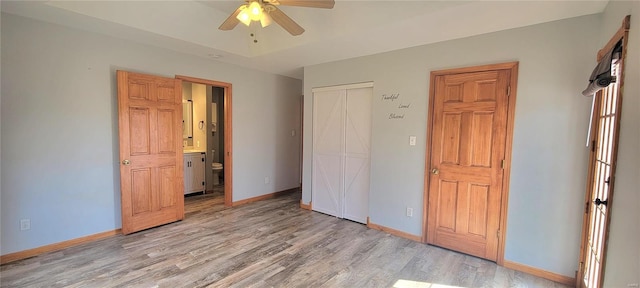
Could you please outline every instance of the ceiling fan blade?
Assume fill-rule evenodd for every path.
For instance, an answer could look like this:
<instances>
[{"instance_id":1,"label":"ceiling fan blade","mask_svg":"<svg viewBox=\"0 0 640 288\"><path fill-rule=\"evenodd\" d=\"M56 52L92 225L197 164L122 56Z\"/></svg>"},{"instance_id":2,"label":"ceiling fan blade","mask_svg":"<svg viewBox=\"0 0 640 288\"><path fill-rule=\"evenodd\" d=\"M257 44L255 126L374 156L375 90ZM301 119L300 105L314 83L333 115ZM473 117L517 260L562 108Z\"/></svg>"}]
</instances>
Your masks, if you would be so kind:
<instances>
[{"instance_id":1,"label":"ceiling fan blade","mask_svg":"<svg viewBox=\"0 0 640 288\"><path fill-rule=\"evenodd\" d=\"M240 21L236 18L237 16L241 11L241 7L239 7L236 11L231 14L219 27L220 30L232 30Z\"/></svg>"},{"instance_id":2,"label":"ceiling fan blade","mask_svg":"<svg viewBox=\"0 0 640 288\"><path fill-rule=\"evenodd\" d=\"M295 36L302 34L305 30L293 20L289 17L286 14L276 7L273 7L272 11L269 12L269 14L273 20L277 23L292 35Z\"/></svg>"},{"instance_id":3,"label":"ceiling fan blade","mask_svg":"<svg viewBox=\"0 0 640 288\"><path fill-rule=\"evenodd\" d=\"M335 0L278 0L274 2L276 2L280 5L287 6L296 6L303 7L320 8L331 9L333 8L335 4Z\"/></svg>"}]
</instances>

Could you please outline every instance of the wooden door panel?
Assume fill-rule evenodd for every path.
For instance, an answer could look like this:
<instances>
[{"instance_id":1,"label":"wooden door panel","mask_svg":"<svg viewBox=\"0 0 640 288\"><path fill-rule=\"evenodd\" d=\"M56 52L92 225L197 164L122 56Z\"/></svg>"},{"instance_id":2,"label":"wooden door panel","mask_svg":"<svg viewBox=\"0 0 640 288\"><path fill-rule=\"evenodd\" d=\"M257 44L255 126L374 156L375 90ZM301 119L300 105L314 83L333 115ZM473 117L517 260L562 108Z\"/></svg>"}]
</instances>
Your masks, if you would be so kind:
<instances>
[{"instance_id":1,"label":"wooden door panel","mask_svg":"<svg viewBox=\"0 0 640 288\"><path fill-rule=\"evenodd\" d=\"M182 106L181 81L175 79L118 71L118 92L121 176L122 232L126 234L180 220L184 218L183 177L183 168L181 144Z\"/></svg>"},{"instance_id":2,"label":"wooden door panel","mask_svg":"<svg viewBox=\"0 0 640 288\"><path fill-rule=\"evenodd\" d=\"M151 182L151 170L147 168L145 169L132 169L131 173L132 183L131 187L131 191L132 214L136 215L147 212L150 212L152 207Z\"/></svg>"},{"instance_id":3,"label":"wooden door panel","mask_svg":"<svg viewBox=\"0 0 640 288\"><path fill-rule=\"evenodd\" d=\"M438 202L436 207L437 211L437 224L438 230L444 231L455 232L456 224L456 210L458 195L458 183L454 181L441 180L441 182L437 185L439 189Z\"/></svg>"},{"instance_id":4,"label":"wooden door panel","mask_svg":"<svg viewBox=\"0 0 640 288\"><path fill-rule=\"evenodd\" d=\"M140 79L129 81L128 86L128 98L132 100L150 100L150 86L151 82Z\"/></svg>"},{"instance_id":5,"label":"wooden door panel","mask_svg":"<svg viewBox=\"0 0 640 288\"><path fill-rule=\"evenodd\" d=\"M448 233L440 231L437 234L438 240L442 243L447 243L447 245L437 244L436 245L467 254L474 256L495 261L495 259L490 259L490 256L486 255L487 246L485 241L473 239L475 237L462 237L458 234L454 233Z\"/></svg>"},{"instance_id":6,"label":"wooden door panel","mask_svg":"<svg viewBox=\"0 0 640 288\"><path fill-rule=\"evenodd\" d=\"M176 133L176 127L171 123L175 123L177 118L176 111L172 109L158 109L157 125L158 143L158 153L176 153L176 141L175 137Z\"/></svg>"},{"instance_id":7,"label":"wooden door panel","mask_svg":"<svg viewBox=\"0 0 640 288\"><path fill-rule=\"evenodd\" d=\"M442 125L442 137L439 142L441 146L441 158L440 163L455 164L459 164L460 150L460 138L462 131L462 113L446 113L443 118Z\"/></svg>"},{"instance_id":8,"label":"wooden door panel","mask_svg":"<svg viewBox=\"0 0 640 288\"><path fill-rule=\"evenodd\" d=\"M460 83L448 83L446 87L444 87L444 91L443 100L444 103L455 103L462 102L463 98L462 91L463 93L463 83L459 82Z\"/></svg>"},{"instance_id":9,"label":"wooden door panel","mask_svg":"<svg viewBox=\"0 0 640 288\"><path fill-rule=\"evenodd\" d=\"M160 185L159 190L160 200L159 198L160 205L160 209L173 207L176 203L176 199L181 191L175 191L176 185L175 185L177 173L177 168L174 164L174 166L165 166L159 168L159 181Z\"/></svg>"},{"instance_id":10,"label":"wooden door panel","mask_svg":"<svg viewBox=\"0 0 640 288\"><path fill-rule=\"evenodd\" d=\"M158 92L157 97L158 102L164 102L173 103L175 93L173 83L174 82L166 80L168 81L159 81L158 84L157 88Z\"/></svg>"},{"instance_id":11,"label":"wooden door panel","mask_svg":"<svg viewBox=\"0 0 640 288\"><path fill-rule=\"evenodd\" d=\"M441 181L440 203L436 209L438 209L438 226L435 232L434 239L435 244L483 258L491 258L493 252L487 253L488 248L487 245L488 235L487 218L489 202L488 199L488 187L462 181L458 182L446 181Z\"/></svg>"},{"instance_id":12,"label":"wooden door panel","mask_svg":"<svg viewBox=\"0 0 640 288\"><path fill-rule=\"evenodd\" d=\"M427 238L428 243L448 248L491 260L497 260L498 240L502 191L502 169L499 164L505 156L508 99L507 94L510 76L510 70L487 71L449 74L436 76L434 82L433 111L430 167L438 172L430 175L429 188Z\"/></svg>"},{"instance_id":13,"label":"wooden door panel","mask_svg":"<svg viewBox=\"0 0 640 288\"><path fill-rule=\"evenodd\" d=\"M476 91L474 99L475 102L488 101L492 101L490 102L496 101L497 92L498 84L496 79L490 79L492 80L476 81L472 84L476 85L474 90Z\"/></svg>"},{"instance_id":14,"label":"wooden door panel","mask_svg":"<svg viewBox=\"0 0 640 288\"><path fill-rule=\"evenodd\" d=\"M472 103L466 102L457 102L455 103L442 103L443 108L448 112L462 112L471 111L475 112L486 111L494 111L496 108L496 102L476 102Z\"/></svg>"},{"instance_id":15,"label":"wooden door panel","mask_svg":"<svg viewBox=\"0 0 640 288\"><path fill-rule=\"evenodd\" d=\"M130 141L130 151L131 155L147 155L151 153L150 140L150 119L151 117L149 109L137 107L131 107L130 109L129 118L130 127L129 129L130 133L129 137Z\"/></svg>"},{"instance_id":16,"label":"wooden door panel","mask_svg":"<svg viewBox=\"0 0 640 288\"><path fill-rule=\"evenodd\" d=\"M471 112L466 111L461 113L461 119L459 131L460 131L459 140L460 141L459 148L459 162L457 166L451 167L453 169L465 167L470 167L470 156L474 140L475 139L471 138L472 122Z\"/></svg>"},{"instance_id":17,"label":"wooden door panel","mask_svg":"<svg viewBox=\"0 0 640 288\"><path fill-rule=\"evenodd\" d=\"M486 239L487 233L487 217L489 205L488 201L489 199L489 186L487 185L469 184L469 212L467 213L468 217L468 228L467 233L478 236Z\"/></svg>"},{"instance_id":18,"label":"wooden door panel","mask_svg":"<svg viewBox=\"0 0 640 288\"><path fill-rule=\"evenodd\" d=\"M474 141L469 145L470 149L471 166L491 168L493 134L492 132L494 116L492 112L477 112L472 114L471 133L470 139Z\"/></svg>"},{"instance_id":19,"label":"wooden door panel","mask_svg":"<svg viewBox=\"0 0 640 288\"><path fill-rule=\"evenodd\" d=\"M468 224L470 207L469 198L469 183L465 181L460 181L457 187L458 189L457 194L456 205L454 208L453 212L456 213L456 220L455 224L454 237L458 238L457 242L458 241L463 242L474 235L469 235L468 231L469 223Z\"/></svg>"}]
</instances>

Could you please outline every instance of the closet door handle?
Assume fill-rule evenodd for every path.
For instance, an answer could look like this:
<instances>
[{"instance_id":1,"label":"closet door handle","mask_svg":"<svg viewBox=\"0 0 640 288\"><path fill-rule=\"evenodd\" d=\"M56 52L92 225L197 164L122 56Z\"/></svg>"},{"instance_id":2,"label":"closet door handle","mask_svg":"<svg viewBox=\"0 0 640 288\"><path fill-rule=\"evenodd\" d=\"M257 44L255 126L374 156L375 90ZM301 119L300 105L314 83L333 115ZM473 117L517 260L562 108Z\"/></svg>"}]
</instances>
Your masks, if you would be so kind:
<instances>
[{"instance_id":1,"label":"closet door handle","mask_svg":"<svg viewBox=\"0 0 640 288\"><path fill-rule=\"evenodd\" d=\"M126 166L126 165L130 165L130 160L126 159L122 161L122 164Z\"/></svg>"}]
</instances>

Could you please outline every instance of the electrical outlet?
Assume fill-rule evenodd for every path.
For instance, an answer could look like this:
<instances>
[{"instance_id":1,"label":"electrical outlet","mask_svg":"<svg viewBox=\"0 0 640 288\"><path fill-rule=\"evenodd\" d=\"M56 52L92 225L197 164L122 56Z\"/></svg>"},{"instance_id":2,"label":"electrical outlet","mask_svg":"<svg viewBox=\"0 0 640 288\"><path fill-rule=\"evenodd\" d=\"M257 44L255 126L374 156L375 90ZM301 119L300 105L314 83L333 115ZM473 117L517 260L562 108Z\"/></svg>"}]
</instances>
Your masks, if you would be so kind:
<instances>
[{"instance_id":1,"label":"electrical outlet","mask_svg":"<svg viewBox=\"0 0 640 288\"><path fill-rule=\"evenodd\" d=\"M409 143L410 146L415 146L416 144L417 139L416 136L410 136Z\"/></svg>"},{"instance_id":2,"label":"electrical outlet","mask_svg":"<svg viewBox=\"0 0 640 288\"><path fill-rule=\"evenodd\" d=\"M264 182L265 184L269 184L270 182L270 178L267 176L264 177Z\"/></svg>"},{"instance_id":3,"label":"electrical outlet","mask_svg":"<svg viewBox=\"0 0 640 288\"><path fill-rule=\"evenodd\" d=\"M197 146L199 149L200 145L200 141L197 141Z\"/></svg>"},{"instance_id":4,"label":"electrical outlet","mask_svg":"<svg viewBox=\"0 0 640 288\"><path fill-rule=\"evenodd\" d=\"M20 229L21 231L30 230L30 219L21 219L20 222Z\"/></svg>"},{"instance_id":5,"label":"electrical outlet","mask_svg":"<svg viewBox=\"0 0 640 288\"><path fill-rule=\"evenodd\" d=\"M294 129L292 130L291 131L291 135L292 137L296 135L296 130Z\"/></svg>"},{"instance_id":6,"label":"electrical outlet","mask_svg":"<svg viewBox=\"0 0 640 288\"><path fill-rule=\"evenodd\" d=\"M412 217L413 215L413 209L409 207L407 207L406 210L406 216L408 217Z\"/></svg>"}]
</instances>

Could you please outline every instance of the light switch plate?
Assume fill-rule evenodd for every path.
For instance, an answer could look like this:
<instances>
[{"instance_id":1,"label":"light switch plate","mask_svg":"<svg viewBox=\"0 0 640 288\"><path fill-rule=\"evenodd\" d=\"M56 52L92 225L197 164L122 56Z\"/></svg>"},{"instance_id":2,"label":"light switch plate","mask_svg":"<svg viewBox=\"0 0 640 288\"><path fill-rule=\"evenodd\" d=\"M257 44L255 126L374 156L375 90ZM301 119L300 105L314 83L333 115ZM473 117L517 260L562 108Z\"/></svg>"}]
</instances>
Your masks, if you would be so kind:
<instances>
[{"instance_id":1,"label":"light switch plate","mask_svg":"<svg viewBox=\"0 0 640 288\"><path fill-rule=\"evenodd\" d=\"M410 146L415 146L416 144L416 136L410 136L409 143Z\"/></svg>"}]
</instances>

